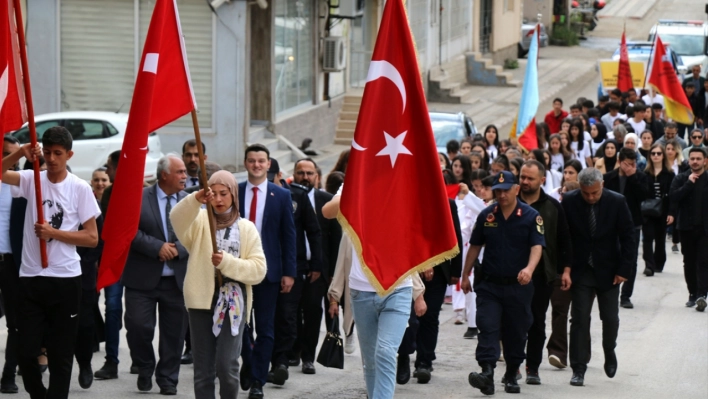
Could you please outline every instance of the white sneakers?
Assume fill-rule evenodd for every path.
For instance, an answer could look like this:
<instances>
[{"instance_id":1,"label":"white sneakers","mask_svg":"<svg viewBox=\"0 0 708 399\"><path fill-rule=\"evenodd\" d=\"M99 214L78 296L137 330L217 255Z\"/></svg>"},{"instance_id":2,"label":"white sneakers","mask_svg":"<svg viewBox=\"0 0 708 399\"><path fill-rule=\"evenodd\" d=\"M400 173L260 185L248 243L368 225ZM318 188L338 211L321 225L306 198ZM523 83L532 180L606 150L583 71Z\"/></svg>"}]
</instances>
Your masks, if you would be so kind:
<instances>
[{"instance_id":1,"label":"white sneakers","mask_svg":"<svg viewBox=\"0 0 708 399\"><path fill-rule=\"evenodd\" d=\"M549 363L553 366L560 369L563 369L567 367L566 365L562 363L559 357L555 355L550 355L548 358Z\"/></svg>"},{"instance_id":2,"label":"white sneakers","mask_svg":"<svg viewBox=\"0 0 708 399\"><path fill-rule=\"evenodd\" d=\"M460 325L464 324L464 316L462 311L457 311L456 314L456 316L454 324L456 325Z\"/></svg>"},{"instance_id":3,"label":"white sneakers","mask_svg":"<svg viewBox=\"0 0 708 399\"><path fill-rule=\"evenodd\" d=\"M349 335L345 337L344 347L344 351L346 354L350 354L354 353L355 350L354 331Z\"/></svg>"}]
</instances>

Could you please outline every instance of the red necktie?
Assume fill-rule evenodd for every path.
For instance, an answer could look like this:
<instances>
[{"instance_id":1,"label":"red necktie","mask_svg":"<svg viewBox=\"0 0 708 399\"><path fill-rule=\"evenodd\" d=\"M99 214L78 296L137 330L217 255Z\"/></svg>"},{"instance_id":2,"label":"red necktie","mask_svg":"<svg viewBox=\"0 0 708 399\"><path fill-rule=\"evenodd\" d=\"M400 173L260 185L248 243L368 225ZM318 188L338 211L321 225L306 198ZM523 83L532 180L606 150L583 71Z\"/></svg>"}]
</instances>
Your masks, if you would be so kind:
<instances>
[{"instance_id":1,"label":"red necktie","mask_svg":"<svg viewBox=\"0 0 708 399\"><path fill-rule=\"evenodd\" d=\"M253 194L253 196L250 207L249 219L252 223L256 224L256 219L257 199L258 187L254 187L252 188Z\"/></svg>"}]
</instances>

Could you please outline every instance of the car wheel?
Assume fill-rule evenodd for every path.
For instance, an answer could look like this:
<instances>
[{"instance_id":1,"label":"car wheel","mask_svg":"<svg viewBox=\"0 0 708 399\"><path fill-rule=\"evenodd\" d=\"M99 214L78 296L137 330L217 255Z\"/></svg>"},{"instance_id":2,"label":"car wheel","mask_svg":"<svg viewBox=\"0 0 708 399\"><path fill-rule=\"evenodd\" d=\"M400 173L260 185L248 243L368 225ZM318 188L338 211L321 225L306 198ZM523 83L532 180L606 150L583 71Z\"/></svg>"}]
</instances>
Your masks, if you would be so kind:
<instances>
[{"instance_id":1,"label":"car wheel","mask_svg":"<svg viewBox=\"0 0 708 399\"><path fill-rule=\"evenodd\" d=\"M524 50L524 49L521 44L519 44L517 45L518 49L518 58L522 58L526 56L528 54L528 50Z\"/></svg>"}]
</instances>

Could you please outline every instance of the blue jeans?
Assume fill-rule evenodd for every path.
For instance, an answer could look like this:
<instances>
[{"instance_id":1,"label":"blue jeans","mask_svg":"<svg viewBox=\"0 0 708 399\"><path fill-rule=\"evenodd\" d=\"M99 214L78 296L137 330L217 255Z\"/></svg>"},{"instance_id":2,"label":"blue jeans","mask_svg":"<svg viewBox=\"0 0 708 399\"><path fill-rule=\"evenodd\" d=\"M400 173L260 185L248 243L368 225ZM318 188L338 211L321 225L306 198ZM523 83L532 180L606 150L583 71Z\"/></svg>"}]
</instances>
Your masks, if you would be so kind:
<instances>
[{"instance_id":1,"label":"blue jeans","mask_svg":"<svg viewBox=\"0 0 708 399\"><path fill-rule=\"evenodd\" d=\"M123 288L122 283L116 283L104 288L105 298L105 340L106 360L119 364L118 356L120 333L122 326L123 310L122 306Z\"/></svg>"},{"instance_id":2,"label":"blue jeans","mask_svg":"<svg viewBox=\"0 0 708 399\"><path fill-rule=\"evenodd\" d=\"M358 337L364 365L364 375L369 399L387 399L394 398L396 370L397 366L396 355L404 334L411 311L412 287L404 287L395 290L387 296L381 298L376 292L367 292L351 289L352 310L358 333Z\"/></svg>"}]
</instances>

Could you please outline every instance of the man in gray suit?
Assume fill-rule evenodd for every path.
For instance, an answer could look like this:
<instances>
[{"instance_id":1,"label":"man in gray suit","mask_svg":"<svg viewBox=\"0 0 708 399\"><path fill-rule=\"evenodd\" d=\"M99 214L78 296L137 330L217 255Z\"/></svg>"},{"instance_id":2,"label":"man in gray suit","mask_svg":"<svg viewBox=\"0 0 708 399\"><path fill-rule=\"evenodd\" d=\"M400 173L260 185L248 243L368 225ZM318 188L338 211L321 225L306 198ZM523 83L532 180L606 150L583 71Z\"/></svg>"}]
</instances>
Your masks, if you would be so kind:
<instances>
[{"instance_id":1,"label":"man in gray suit","mask_svg":"<svg viewBox=\"0 0 708 399\"><path fill-rule=\"evenodd\" d=\"M132 242L129 256L124 269L121 281L125 288L125 322L128 343L133 364L139 368L137 386L140 391L151 391L153 372L162 395L175 395L177 386L186 324L186 314L182 291L187 265L188 253L176 238L169 219L169 213L174 205L186 196L183 191L187 174L184 163L178 155L169 154L159 160L157 169L158 181L156 185L144 189L139 227L136 235ZM152 343L156 324L156 309L159 305L159 358L157 366Z\"/></svg>"}]
</instances>

